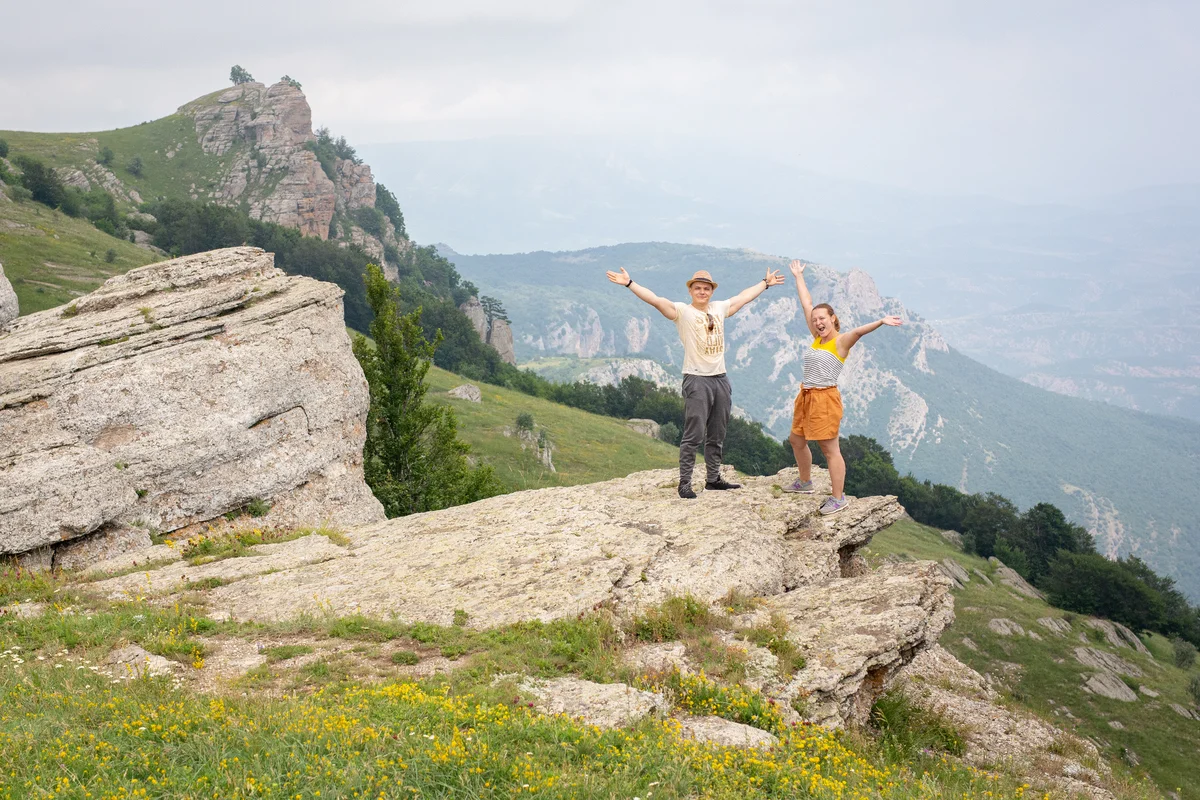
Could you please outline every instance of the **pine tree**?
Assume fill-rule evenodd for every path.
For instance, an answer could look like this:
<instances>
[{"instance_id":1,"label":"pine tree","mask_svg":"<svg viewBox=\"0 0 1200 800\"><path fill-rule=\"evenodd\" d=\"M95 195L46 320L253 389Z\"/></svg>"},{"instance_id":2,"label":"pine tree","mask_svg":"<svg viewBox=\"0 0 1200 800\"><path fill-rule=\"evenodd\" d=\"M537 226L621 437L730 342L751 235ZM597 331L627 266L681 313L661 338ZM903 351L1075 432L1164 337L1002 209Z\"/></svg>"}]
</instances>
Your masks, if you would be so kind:
<instances>
[{"instance_id":1,"label":"pine tree","mask_svg":"<svg viewBox=\"0 0 1200 800\"><path fill-rule=\"evenodd\" d=\"M457 439L457 422L450 408L425 401L427 387L424 380L441 335L431 343L423 335L420 323L421 308L403 316L398 309L399 293L389 285L379 266L370 264L364 277L369 303L376 316L369 329L375 345L363 337L355 335L354 350L370 386L367 440L364 447L364 473L368 484L390 517L449 507L498 494L503 490L490 467L469 465L467 458L469 446Z\"/></svg>"}]
</instances>

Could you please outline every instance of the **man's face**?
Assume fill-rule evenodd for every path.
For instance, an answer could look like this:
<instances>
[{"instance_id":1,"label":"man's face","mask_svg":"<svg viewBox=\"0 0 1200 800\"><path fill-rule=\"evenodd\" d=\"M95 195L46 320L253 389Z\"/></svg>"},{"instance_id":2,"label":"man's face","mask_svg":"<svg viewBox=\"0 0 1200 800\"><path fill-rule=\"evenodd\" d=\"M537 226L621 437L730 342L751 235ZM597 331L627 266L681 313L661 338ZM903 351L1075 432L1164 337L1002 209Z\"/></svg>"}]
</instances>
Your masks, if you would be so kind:
<instances>
[{"instance_id":1,"label":"man's face","mask_svg":"<svg viewBox=\"0 0 1200 800\"><path fill-rule=\"evenodd\" d=\"M711 298L713 291L712 285L704 281L697 281L693 282L689 288L690 295L694 301L702 303L707 303Z\"/></svg>"}]
</instances>

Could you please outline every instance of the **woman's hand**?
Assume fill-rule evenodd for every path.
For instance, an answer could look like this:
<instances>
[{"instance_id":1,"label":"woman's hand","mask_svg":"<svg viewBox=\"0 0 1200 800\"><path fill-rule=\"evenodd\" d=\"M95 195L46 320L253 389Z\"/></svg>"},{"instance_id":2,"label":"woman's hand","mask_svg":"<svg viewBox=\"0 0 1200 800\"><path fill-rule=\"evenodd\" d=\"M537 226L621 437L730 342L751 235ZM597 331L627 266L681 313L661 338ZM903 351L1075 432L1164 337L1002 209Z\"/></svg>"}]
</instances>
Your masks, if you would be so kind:
<instances>
[{"instance_id":1,"label":"woman's hand","mask_svg":"<svg viewBox=\"0 0 1200 800\"><path fill-rule=\"evenodd\" d=\"M891 326L902 326L903 321L900 317L892 315L883 317L880 321L881 324Z\"/></svg>"},{"instance_id":2,"label":"woman's hand","mask_svg":"<svg viewBox=\"0 0 1200 800\"><path fill-rule=\"evenodd\" d=\"M789 267L792 274L795 278L800 279L806 267L806 265L800 260L796 259L791 261Z\"/></svg>"},{"instance_id":3,"label":"woman's hand","mask_svg":"<svg viewBox=\"0 0 1200 800\"><path fill-rule=\"evenodd\" d=\"M623 286L627 286L632 282L630 277L625 268L621 268L620 272L607 271L606 274L608 278L611 282L619 284Z\"/></svg>"},{"instance_id":4,"label":"woman's hand","mask_svg":"<svg viewBox=\"0 0 1200 800\"><path fill-rule=\"evenodd\" d=\"M780 271L767 269L765 279L767 287L783 284L785 280Z\"/></svg>"}]
</instances>

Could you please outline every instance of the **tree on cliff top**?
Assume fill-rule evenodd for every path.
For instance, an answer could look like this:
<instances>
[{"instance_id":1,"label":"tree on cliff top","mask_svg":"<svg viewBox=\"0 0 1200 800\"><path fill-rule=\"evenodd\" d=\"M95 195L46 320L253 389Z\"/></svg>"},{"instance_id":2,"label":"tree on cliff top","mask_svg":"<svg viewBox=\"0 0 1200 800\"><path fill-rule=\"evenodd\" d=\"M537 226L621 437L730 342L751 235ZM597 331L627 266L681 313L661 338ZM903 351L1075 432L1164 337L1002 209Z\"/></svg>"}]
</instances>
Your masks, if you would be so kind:
<instances>
[{"instance_id":1,"label":"tree on cliff top","mask_svg":"<svg viewBox=\"0 0 1200 800\"><path fill-rule=\"evenodd\" d=\"M235 65L231 68L230 79L233 84L238 85L255 81L253 76L245 69L239 65Z\"/></svg>"},{"instance_id":2,"label":"tree on cliff top","mask_svg":"<svg viewBox=\"0 0 1200 800\"><path fill-rule=\"evenodd\" d=\"M399 313L399 294L387 281L378 265L369 264L364 278L368 300L376 316L369 329L375 345L363 337L355 335L354 350L370 386L370 401L364 457L364 476L389 518L448 507L495 495L503 491L490 466L471 466L466 458L470 447L457 439L457 422L451 408L425 401L425 377L440 338L440 332L432 343L422 333L419 308L408 314Z\"/></svg>"}]
</instances>

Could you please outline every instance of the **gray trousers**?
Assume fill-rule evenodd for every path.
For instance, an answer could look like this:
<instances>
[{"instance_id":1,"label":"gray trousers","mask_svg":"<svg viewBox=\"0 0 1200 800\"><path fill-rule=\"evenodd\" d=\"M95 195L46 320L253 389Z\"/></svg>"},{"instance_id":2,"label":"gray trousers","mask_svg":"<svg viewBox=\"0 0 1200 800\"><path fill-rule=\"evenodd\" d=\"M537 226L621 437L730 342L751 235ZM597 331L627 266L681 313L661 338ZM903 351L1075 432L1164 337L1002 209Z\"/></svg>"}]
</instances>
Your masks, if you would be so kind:
<instances>
[{"instance_id":1,"label":"gray trousers","mask_svg":"<svg viewBox=\"0 0 1200 800\"><path fill-rule=\"evenodd\" d=\"M732 405L732 390L727 375L705 376L685 374L682 387L684 402L684 424L679 454L680 472L680 484L690 484L694 467L696 452L703 442L707 482L719 481L723 446Z\"/></svg>"}]
</instances>

